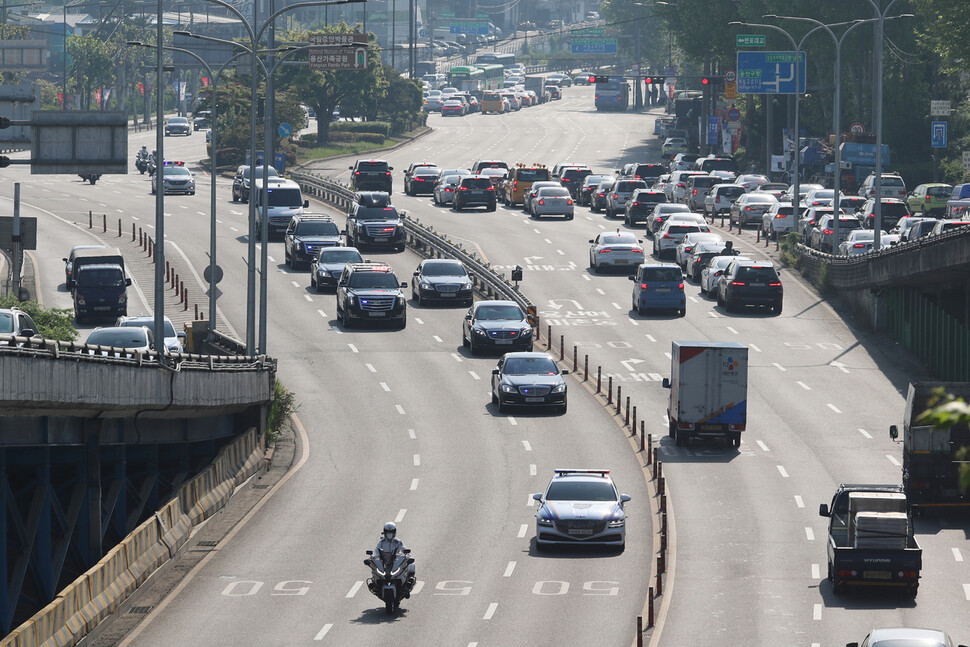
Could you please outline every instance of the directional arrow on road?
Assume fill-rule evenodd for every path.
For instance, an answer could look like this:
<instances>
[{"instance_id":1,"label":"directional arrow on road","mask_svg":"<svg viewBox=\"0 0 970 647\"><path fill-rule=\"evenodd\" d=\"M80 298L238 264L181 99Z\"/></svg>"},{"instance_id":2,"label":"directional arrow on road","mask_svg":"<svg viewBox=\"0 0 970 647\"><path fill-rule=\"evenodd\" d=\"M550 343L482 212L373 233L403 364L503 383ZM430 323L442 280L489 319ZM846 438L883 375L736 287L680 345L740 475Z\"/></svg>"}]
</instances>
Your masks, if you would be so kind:
<instances>
[{"instance_id":1,"label":"directional arrow on road","mask_svg":"<svg viewBox=\"0 0 970 647\"><path fill-rule=\"evenodd\" d=\"M583 311L584 309L577 301L569 299L560 299L556 300L549 300L549 306L557 310L561 309L564 306L559 304L559 302L569 303L573 304L578 311Z\"/></svg>"},{"instance_id":2,"label":"directional arrow on road","mask_svg":"<svg viewBox=\"0 0 970 647\"><path fill-rule=\"evenodd\" d=\"M545 257L536 256L532 256L534 257L524 257L525 262L530 265L534 265L535 263L534 261L543 259Z\"/></svg>"},{"instance_id":3,"label":"directional arrow on road","mask_svg":"<svg viewBox=\"0 0 970 647\"><path fill-rule=\"evenodd\" d=\"M631 372L635 372L634 365L645 362L646 360L635 358L630 358L620 362L627 370Z\"/></svg>"}]
</instances>

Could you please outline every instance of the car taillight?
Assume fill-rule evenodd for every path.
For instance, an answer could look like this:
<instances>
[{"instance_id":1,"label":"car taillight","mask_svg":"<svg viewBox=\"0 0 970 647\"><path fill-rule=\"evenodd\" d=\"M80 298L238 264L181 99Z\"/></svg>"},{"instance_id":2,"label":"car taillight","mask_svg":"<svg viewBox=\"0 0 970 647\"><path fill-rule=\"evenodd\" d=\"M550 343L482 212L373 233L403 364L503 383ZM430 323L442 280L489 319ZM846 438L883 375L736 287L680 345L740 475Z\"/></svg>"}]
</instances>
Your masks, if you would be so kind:
<instances>
[{"instance_id":1,"label":"car taillight","mask_svg":"<svg viewBox=\"0 0 970 647\"><path fill-rule=\"evenodd\" d=\"M679 283L678 287L681 291L682 290L684 289L684 285L683 283Z\"/></svg>"},{"instance_id":2,"label":"car taillight","mask_svg":"<svg viewBox=\"0 0 970 647\"><path fill-rule=\"evenodd\" d=\"M782 285L780 281L778 282L771 282L767 284L771 287L779 287Z\"/></svg>"},{"instance_id":3,"label":"car taillight","mask_svg":"<svg viewBox=\"0 0 970 647\"><path fill-rule=\"evenodd\" d=\"M671 238L670 233L668 233L664 235L664 238Z\"/></svg>"},{"instance_id":4,"label":"car taillight","mask_svg":"<svg viewBox=\"0 0 970 647\"><path fill-rule=\"evenodd\" d=\"M633 202L633 205L631 206L639 206L639 202Z\"/></svg>"},{"instance_id":5,"label":"car taillight","mask_svg":"<svg viewBox=\"0 0 970 647\"><path fill-rule=\"evenodd\" d=\"M928 194L925 198L926 203L931 201L931 198Z\"/></svg>"},{"instance_id":6,"label":"car taillight","mask_svg":"<svg viewBox=\"0 0 970 647\"><path fill-rule=\"evenodd\" d=\"M572 199L567 199L567 205L572 205L573 203Z\"/></svg>"},{"instance_id":7,"label":"car taillight","mask_svg":"<svg viewBox=\"0 0 970 647\"><path fill-rule=\"evenodd\" d=\"M514 190L517 186L517 180L513 181L513 188Z\"/></svg>"},{"instance_id":8,"label":"car taillight","mask_svg":"<svg viewBox=\"0 0 970 647\"><path fill-rule=\"evenodd\" d=\"M613 194L613 199L617 199L619 198L618 194Z\"/></svg>"},{"instance_id":9,"label":"car taillight","mask_svg":"<svg viewBox=\"0 0 970 647\"><path fill-rule=\"evenodd\" d=\"M747 207L746 205L745 210L750 211L752 210L752 207L748 206Z\"/></svg>"},{"instance_id":10,"label":"car taillight","mask_svg":"<svg viewBox=\"0 0 970 647\"><path fill-rule=\"evenodd\" d=\"M613 251L611 248L603 248L605 249L600 249L598 253L609 253Z\"/></svg>"},{"instance_id":11,"label":"car taillight","mask_svg":"<svg viewBox=\"0 0 970 647\"><path fill-rule=\"evenodd\" d=\"M786 214L779 213L774 216L775 219L781 219L786 218Z\"/></svg>"},{"instance_id":12,"label":"car taillight","mask_svg":"<svg viewBox=\"0 0 970 647\"><path fill-rule=\"evenodd\" d=\"M683 183L678 183L676 186L679 188L684 188L686 185Z\"/></svg>"},{"instance_id":13,"label":"car taillight","mask_svg":"<svg viewBox=\"0 0 970 647\"><path fill-rule=\"evenodd\" d=\"M601 192L597 193L598 197L605 197L605 193Z\"/></svg>"},{"instance_id":14,"label":"car taillight","mask_svg":"<svg viewBox=\"0 0 970 647\"><path fill-rule=\"evenodd\" d=\"M633 253L643 253L643 250L640 248L632 248L630 251Z\"/></svg>"},{"instance_id":15,"label":"car taillight","mask_svg":"<svg viewBox=\"0 0 970 647\"><path fill-rule=\"evenodd\" d=\"M645 290L648 288L648 284L644 283L641 283L640 288L641 290Z\"/></svg>"},{"instance_id":16,"label":"car taillight","mask_svg":"<svg viewBox=\"0 0 970 647\"><path fill-rule=\"evenodd\" d=\"M834 234L834 231L830 229L825 229L821 232L825 235L830 235Z\"/></svg>"},{"instance_id":17,"label":"car taillight","mask_svg":"<svg viewBox=\"0 0 970 647\"><path fill-rule=\"evenodd\" d=\"M692 193L692 195L696 196L697 194L697 189L695 188Z\"/></svg>"},{"instance_id":18,"label":"car taillight","mask_svg":"<svg viewBox=\"0 0 970 647\"><path fill-rule=\"evenodd\" d=\"M463 186L459 188L461 189L459 190L463 191L467 191L468 189L468 188Z\"/></svg>"},{"instance_id":19,"label":"car taillight","mask_svg":"<svg viewBox=\"0 0 970 647\"><path fill-rule=\"evenodd\" d=\"M738 286L742 286L746 285L746 283L735 280L736 281L732 281L731 285Z\"/></svg>"},{"instance_id":20,"label":"car taillight","mask_svg":"<svg viewBox=\"0 0 970 647\"><path fill-rule=\"evenodd\" d=\"M356 175L360 175L360 171L356 171L355 174Z\"/></svg>"},{"instance_id":21,"label":"car taillight","mask_svg":"<svg viewBox=\"0 0 970 647\"><path fill-rule=\"evenodd\" d=\"M493 193L495 188L494 186L490 186L485 190L489 191L493 191Z\"/></svg>"},{"instance_id":22,"label":"car taillight","mask_svg":"<svg viewBox=\"0 0 970 647\"><path fill-rule=\"evenodd\" d=\"M540 199L539 202L540 205L544 205L544 200L542 199Z\"/></svg>"}]
</instances>

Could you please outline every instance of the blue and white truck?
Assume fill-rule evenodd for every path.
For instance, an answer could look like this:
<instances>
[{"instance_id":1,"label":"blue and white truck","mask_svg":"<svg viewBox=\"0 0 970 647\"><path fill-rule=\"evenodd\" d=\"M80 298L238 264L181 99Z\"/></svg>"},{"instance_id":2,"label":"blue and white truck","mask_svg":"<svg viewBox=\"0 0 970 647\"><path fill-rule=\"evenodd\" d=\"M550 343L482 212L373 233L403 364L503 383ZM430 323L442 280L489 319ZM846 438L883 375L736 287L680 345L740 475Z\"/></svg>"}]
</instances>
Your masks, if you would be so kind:
<instances>
[{"instance_id":1,"label":"blue and white truck","mask_svg":"<svg viewBox=\"0 0 970 647\"><path fill-rule=\"evenodd\" d=\"M707 342L673 341L671 353L671 376L663 379L663 387L671 389L667 412L670 436L674 438L677 445L687 445L692 438L723 437L736 447L740 446L741 435L746 426L748 347L735 342Z\"/></svg>"}]
</instances>

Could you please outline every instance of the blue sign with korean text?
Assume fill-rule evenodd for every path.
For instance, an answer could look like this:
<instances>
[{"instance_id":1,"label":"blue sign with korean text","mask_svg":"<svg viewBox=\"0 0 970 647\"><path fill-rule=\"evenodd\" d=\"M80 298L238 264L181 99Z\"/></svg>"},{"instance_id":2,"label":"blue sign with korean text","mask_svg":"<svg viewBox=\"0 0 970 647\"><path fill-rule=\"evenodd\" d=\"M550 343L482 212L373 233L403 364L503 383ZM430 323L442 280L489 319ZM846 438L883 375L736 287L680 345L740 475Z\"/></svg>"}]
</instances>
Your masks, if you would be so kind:
<instances>
[{"instance_id":1,"label":"blue sign with korean text","mask_svg":"<svg viewBox=\"0 0 970 647\"><path fill-rule=\"evenodd\" d=\"M948 142L947 121L933 121L931 124L931 147L936 148L946 148Z\"/></svg>"},{"instance_id":2,"label":"blue sign with korean text","mask_svg":"<svg viewBox=\"0 0 970 647\"><path fill-rule=\"evenodd\" d=\"M861 166L874 167L876 160L876 146L873 144L864 144L851 142L841 143L840 149L842 161ZM891 163L890 150L889 145L883 144L882 147L883 151L882 160L884 166Z\"/></svg>"},{"instance_id":3,"label":"blue sign with korean text","mask_svg":"<svg viewBox=\"0 0 970 647\"><path fill-rule=\"evenodd\" d=\"M707 144L712 147L718 143L719 123L719 118L713 114L709 116L707 131Z\"/></svg>"},{"instance_id":4,"label":"blue sign with korean text","mask_svg":"<svg viewBox=\"0 0 970 647\"><path fill-rule=\"evenodd\" d=\"M805 52L787 52L737 51L737 92L744 94L791 94L804 93L806 89L806 59ZM798 64L796 69L796 59Z\"/></svg>"}]
</instances>

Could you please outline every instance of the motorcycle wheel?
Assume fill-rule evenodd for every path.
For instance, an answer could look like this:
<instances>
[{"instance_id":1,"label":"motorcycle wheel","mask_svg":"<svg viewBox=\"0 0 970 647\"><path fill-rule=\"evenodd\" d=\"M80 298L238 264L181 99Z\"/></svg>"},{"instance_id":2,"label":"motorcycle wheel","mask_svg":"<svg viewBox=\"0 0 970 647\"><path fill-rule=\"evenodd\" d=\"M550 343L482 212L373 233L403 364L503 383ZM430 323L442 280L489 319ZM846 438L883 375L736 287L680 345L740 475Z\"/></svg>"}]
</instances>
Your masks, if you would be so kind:
<instances>
[{"instance_id":1,"label":"motorcycle wheel","mask_svg":"<svg viewBox=\"0 0 970 647\"><path fill-rule=\"evenodd\" d=\"M395 606L395 601L394 596L391 592L387 592L384 599L385 603L385 610L388 615L393 614Z\"/></svg>"}]
</instances>

